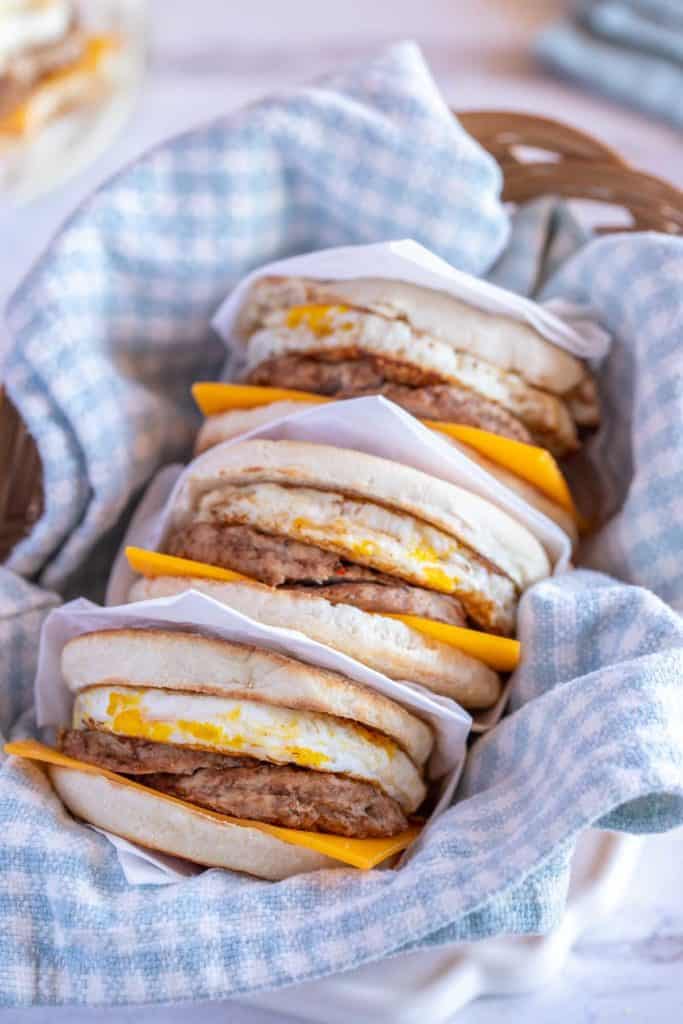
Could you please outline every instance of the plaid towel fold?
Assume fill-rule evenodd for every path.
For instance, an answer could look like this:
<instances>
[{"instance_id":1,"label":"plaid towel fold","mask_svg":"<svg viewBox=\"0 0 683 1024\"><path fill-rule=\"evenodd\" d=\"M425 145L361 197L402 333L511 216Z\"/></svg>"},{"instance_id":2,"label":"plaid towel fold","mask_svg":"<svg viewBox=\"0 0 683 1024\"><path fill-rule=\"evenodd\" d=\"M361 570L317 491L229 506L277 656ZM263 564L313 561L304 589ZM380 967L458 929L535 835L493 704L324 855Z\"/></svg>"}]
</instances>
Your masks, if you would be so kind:
<instances>
[{"instance_id":1,"label":"plaid towel fold","mask_svg":"<svg viewBox=\"0 0 683 1024\"><path fill-rule=\"evenodd\" d=\"M677 125L683 125L683 8L674 0L599 0L581 5L576 16L551 27L542 33L535 47L537 56L555 70L613 98Z\"/></svg>"},{"instance_id":2,"label":"plaid towel fold","mask_svg":"<svg viewBox=\"0 0 683 1024\"><path fill-rule=\"evenodd\" d=\"M16 547L9 564L16 572L39 576L46 587L63 587L158 465L187 456L198 421L187 387L192 379L216 377L224 352L208 321L230 287L252 267L298 251L412 235L466 271L483 272L503 248L508 223L499 196L501 177L498 166L460 127L443 102L415 46L403 44L370 63L305 88L292 90L177 138L156 149L114 179L79 208L8 305L8 329L16 342L6 364L6 385L38 444L44 465L46 509L30 538ZM93 578L77 581L82 590Z\"/></svg>"},{"instance_id":3,"label":"plaid towel fold","mask_svg":"<svg viewBox=\"0 0 683 1024\"><path fill-rule=\"evenodd\" d=\"M544 932L557 922L564 906L571 853L578 833L592 823L637 832L667 829L683 822L683 624L669 605L683 606L679 561L683 543L683 376L681 357L683 241L652 235L585 240L563 208L544 200L517 212L509 247L491 270L496 282L596 306L615 337L600 374L606 421L582 457L591 469L594 500L610 511L610 520L586 546L585 560L630 583L585 569L549 579L526 592L519 613L525 656L515 680L511 714L473 747L458 798L399 871L329 871L272 884L213 869L166 887L127 886L108 842L67 815L39 768L11 758L0 766L0 1004L75 1003L94 1005L215 999L318 977L399 952L508 932ZM449 119L415 48L403 47L318 89L297 91L163 146L109 184L72 219L22 288L9 314L16 347L10 361L10 390L39 441L48 488L46 516L0 577L0 714L4 737L33 731L31 699L39 623L59 598L16 575L41 572L43 585L83 587L118 544L122 510L163 458L183 450L195 424L183 399L194 376L217 367L220 354L206 327L226 288L248 267L292 248L400 236L412 219L423 243L464 268L482 271L496 262L509 227L498 201L499 177L488 159Z\"/></svg>"}]
</instances>

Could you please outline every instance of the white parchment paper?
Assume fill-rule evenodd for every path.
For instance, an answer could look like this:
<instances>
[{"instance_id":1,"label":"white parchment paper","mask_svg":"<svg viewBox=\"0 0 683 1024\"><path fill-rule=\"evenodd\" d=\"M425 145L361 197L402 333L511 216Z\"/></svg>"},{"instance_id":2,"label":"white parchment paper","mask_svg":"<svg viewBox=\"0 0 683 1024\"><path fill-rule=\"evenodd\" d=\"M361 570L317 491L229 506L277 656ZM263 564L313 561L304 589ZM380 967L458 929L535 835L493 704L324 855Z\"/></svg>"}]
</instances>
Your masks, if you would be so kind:
<instances>
[{"instance_id":1,"label":"white parchment paper","mask_svg":"<svg viewBox=\"0 0 683 1024\"><path fill-rule=\"evenodd\" d=\"M255 270L237 285L218 309L213 320L213 326L229 347L236 347L235 324L240 309L252 284L263 276L294 276L325 280L350 280L362 278L379 278L397 280L444 292L474 307L490 313L504 315L528 324L549 341L581 358L598 358L606 355L611 338L597 323L591 309L564 303L543 305L458 270L411 238L374 244L332 248L273 262Z\"/></svg>"},{"instance_id":2,"label":"white parchment paper","mask_svg":"<svg viewBox=\"0 0 683 1024\"><path fill-rule=\"evenodd\" d=\"M42 630L35 690L37 724L41 729L67 727L71 721L73 698L61 674L60 661L63 647L73 637L97 630L119 628L191 629L205 634L278 652L320 667L333 670L392 699L431 725L435 736L435 747L427 767L428 778L439 785L439 798L430 821L448 805L464 763L466 741L471 725L470 715L454 701L432 693L413 683L392 680L341 653L326 647L295 631L266 626L251 619L203 594L190 590L179 595L120 606L102 608L84 599L75 600L53 611L46 620ZM162 884L188 876L186 865L115 837L110 837L128 881L135 884Z\"/></svg>"}]
</instances>

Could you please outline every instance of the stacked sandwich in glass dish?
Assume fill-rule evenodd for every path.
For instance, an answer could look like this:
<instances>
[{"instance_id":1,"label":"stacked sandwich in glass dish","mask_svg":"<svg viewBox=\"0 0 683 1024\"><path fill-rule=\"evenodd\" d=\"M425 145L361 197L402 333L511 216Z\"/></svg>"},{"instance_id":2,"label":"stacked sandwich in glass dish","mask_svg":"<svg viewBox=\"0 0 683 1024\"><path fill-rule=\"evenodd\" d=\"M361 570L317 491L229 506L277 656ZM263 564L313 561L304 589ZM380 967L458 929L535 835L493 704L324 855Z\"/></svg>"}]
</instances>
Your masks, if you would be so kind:
<instances>
[{"instance_id":1,"label":"stacked sandwich in glass dish","mask_svg":"<svg viewBox=\"0 0 683 1024\"><path fill-rule=\"evenodd\" d=\"M117 39L111 34L92 34L82 26L76 6L71 0L0 0L0 146L31 138L50 121L69 111L89 105L102 97L108 87L110 60L117 48Z\"/></svg>"}]
</instances>

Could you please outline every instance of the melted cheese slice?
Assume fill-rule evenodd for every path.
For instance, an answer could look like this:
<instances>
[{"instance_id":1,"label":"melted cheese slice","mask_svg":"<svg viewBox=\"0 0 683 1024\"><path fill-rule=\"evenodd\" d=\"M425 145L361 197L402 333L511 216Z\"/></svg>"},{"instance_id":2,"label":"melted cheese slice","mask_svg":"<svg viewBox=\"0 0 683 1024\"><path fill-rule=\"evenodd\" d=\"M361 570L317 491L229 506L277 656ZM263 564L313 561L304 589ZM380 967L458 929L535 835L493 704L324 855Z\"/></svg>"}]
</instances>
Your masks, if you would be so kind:
<instances>
[{"instance_id":1,"label":"melted cheese slice","mask_svg":"<svg viewBox=\"0 0 683 1024\"><path fill-rule=\"evenodd\" d=\"M458 440L529 483L576 518L576 511L568 486L553 456L545 449L510 439L470 426L431 420L421 420L429 428ZM193 396L202 413L207 417L234 409L248 409L278 401L297 401L310 404L330 403L334 399L306 392L271 387L208 382L195 384L192 390Z\"/></svg>"},{"instance_id":2,"label":"melted cheese slice","mask_svg":"<svg viewBox=\"0 0 683 1024\"><path fill-rule=\"evenodd\" d=\"M421 421L431 429L451 437L472 448L487 458L525 480L576 518L576 511L567 483L551 453L545 449L488 432L475 427L430 420Z\"/></svg>"},{"instance_id":3,"label":"melted cheese slice","mask_svg":"<svg viewBox=\"0 0 683 1024\"><path fill-rule=\"evenodd\" d=\"M157 799L186 807L196 813L214 820L257 830L271 835L289 844L310 849L362 870L369 870L408 847L420 834L421 826L415 825L399 835L384 839L356 839L286 828L220 814L157 791L153 791L143 785L100 767L71 758L54 749L33 740L6 743L3 750L7 754L25 758L39 763L50 764L104 777L122 786L129 786L147 793L153 792Z\"/></svg>"},{"instance_id":4,"label":"melted cheese slice","mask_svg":"<svg viewBox=\"0 0 683 1024\"><path fill-rule=\"evenodd\" d=\"M412 615L384 612L385 617L397 619L413 629L433 639L453 646L497 671L504 672L514 671L518 666L521 654L521 645L519 640L501 637Z\"/></svg>"},{"instance_id":5,"label":"melted cheese slice","mask_svg":"<svg viewBox=\"0 0 683 1024\"><path fill-rule=\"evenodd\" d=\"M446 624L413 615L381 613L403 622L411 628L428 636L457 648L477 659L496 671L513 671L518 665L521 654L521 645L519 641ZM134 547L126 547L126 554L129 564L134 571L149 578L160 576L184 576L229 581L242 581L264 586L251 578L230 570L191 560Z\"/></svg>"},{"instance_id":6,"label":"melted cheese slice","mask_svg":"<svg viewBox=\"0 0 683 1024\"><path fill-rule=\"evenodd\" d=\"M249 577L232 570L189 559L151 551L133 546L128 546L125 551L128 562L132 570L144 576L152 578L165 575L189 577L196 577L221 581L239 581L253 583L258 582Z\"/></svg>"}]
</instances>

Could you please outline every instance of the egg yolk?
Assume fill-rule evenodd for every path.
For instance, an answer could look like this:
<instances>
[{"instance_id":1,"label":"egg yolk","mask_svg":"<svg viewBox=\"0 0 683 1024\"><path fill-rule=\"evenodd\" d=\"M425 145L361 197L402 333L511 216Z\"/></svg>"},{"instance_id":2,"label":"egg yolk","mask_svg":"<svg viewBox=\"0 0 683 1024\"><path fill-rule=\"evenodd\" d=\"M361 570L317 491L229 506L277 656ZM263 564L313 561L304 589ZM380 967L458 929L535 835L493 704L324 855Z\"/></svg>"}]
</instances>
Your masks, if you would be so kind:
<instances>
[{"instance_id":1,"label":"egg yolk","mask_svg":"<svg viewBox=\"0 0 683 1024\"><path fill-rule=\"evenodd\" d=\"M290 308L286 317L286 327L294 329L302 325L308 327L317 337L324 337L333 332L332 314L344 314L349 307L341 305L303 305Z\"/></svg>"}]
</instances>

